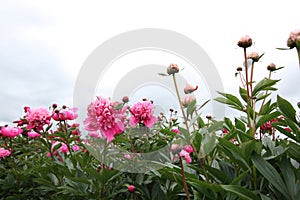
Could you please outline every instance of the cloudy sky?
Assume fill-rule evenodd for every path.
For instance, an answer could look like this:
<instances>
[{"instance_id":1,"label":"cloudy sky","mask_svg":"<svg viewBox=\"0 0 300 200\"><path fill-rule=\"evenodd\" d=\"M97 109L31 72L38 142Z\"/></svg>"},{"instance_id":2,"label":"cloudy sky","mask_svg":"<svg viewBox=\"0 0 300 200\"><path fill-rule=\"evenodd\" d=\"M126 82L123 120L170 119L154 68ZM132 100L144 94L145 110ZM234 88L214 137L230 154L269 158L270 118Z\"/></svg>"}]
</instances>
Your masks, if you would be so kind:
<instances>
[{"instance_id":1,"label":"cloudy sky","mask_svg":"<svg viewBox=\"0 0 300 200\"><path fill-rule=\"evenodd\" d=\"M236 1L232 0L222 1L204 1L192 0L187 2L170 0L160 1L156 0L148 1L133 0L129 1L31 1L1 1L0 6L0 89L0 123L9 123L23 115L23 107L27 105L32 107L41 106L48 106L54 103L72 105L74 89L77 76L83 64L89 55L100 45L112 37L127 31L145 28L157 28L171 30L184 35L197 43L203 48L213 61L222 79L224 87L227 92L236 93L238 80L234 78L235 68L242 64L242 51L235 45L240 37L246 34L253 38L254 44L251 50L266 54L255 70L259 77L267 76L266 66L272 62L279 66L286 66L283 70L278 72L275 78L282 78L278 93L294 103L300 100L299 81L300 72L295 51L280 51L274 48L279 47L285 47L290 31L300 28L300 18L298 8L293 1Z\"/></svg>"}]
</instances>

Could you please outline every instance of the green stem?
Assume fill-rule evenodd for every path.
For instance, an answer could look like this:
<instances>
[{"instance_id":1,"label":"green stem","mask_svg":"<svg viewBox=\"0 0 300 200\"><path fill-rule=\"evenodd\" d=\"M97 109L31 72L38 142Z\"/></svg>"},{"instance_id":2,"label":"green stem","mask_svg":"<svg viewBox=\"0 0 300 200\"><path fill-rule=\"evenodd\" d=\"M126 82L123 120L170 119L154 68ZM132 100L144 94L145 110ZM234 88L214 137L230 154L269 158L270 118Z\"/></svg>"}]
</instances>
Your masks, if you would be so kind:
<instances>
[{"instance_id":1,"label":"green stem","mask_svg":"<svg viewBox=\"0 0 300 200\"><path fill-rule=\"evenodd\" d=\"M244 48L244 54L245 70L246 82L247 98L247 115L248 125L250 129L250 133L252 133L252 126L250 118L250 95L249 86L248 71L248 66L247 57L246 48Z\"/></svg>"},{"instance_id":2,"label":"green stem","mask_svg":"<svg viewBox=\"0 0 300 200\"><path fill-rule=\"evenodd\" d=\"M184 167L181 156L180 158L180 162L181 168L182 177L184 188L184 190L186 194L188 200L190 200L190 197L186 181Z\"/></svg>"},{"instance_id":3,"label":"green stem","mask_svg":"<svg viewBox=\"0 0 300 200\"><path fill-rule=\"evenodd\" d=\"M250 80L250 89L249 93L251 94L251 102L253 113L253 120L252 135L254 137L256 129L256 116L255 105L255 101L256 101L253 96L253 82L254 66L254 61L252 61L251 69Z\"/></svg>"},{"instance_id":4,"label":"green stem","mask_svg":"<svg viewBox=\"0 0 300 200\"><path fill-rule=\"evenodd\" d=\"M259 111L258 113L258 117L259 116L261 112L266 99L266 97L264 98ZM271 76L271 70L269 73L269 77L268 77L270 80ZM268 90L266 90L265 95L267 95L268 94Z\"/></svg>"}]
</instances>

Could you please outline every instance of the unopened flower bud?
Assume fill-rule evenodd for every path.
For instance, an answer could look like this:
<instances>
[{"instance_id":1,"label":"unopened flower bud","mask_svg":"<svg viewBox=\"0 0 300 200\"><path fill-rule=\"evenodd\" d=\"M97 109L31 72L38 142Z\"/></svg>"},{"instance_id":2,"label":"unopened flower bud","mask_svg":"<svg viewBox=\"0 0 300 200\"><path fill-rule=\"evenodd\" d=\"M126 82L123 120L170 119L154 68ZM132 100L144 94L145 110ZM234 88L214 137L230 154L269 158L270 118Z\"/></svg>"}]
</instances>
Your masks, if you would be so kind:
<instances>
[{"instance_id":1,"label":"unopened flower bud","mask_svg":"<svg viewBox=\"0 0 300 200\"><path fill-rule=\"evenodd\" d=\"M300 30L296 30L291 32L289 37L287 41L287 46L291 48L291 49L295 47L296 47L296 41L300 42Z\"/></svg>"},{"instance_id":2,"label":"unopened flower bud","mask_svg":"<svg viewBox=\"0 0 300 200\"><path fill-rule=\"evenodd\" d=\"M273 63L272 63L268 65L267 68L269 71L275 71L276 69L276 65Z\"/></svg>"},{"instance_id":3,"label":"unopened flower bud","mask_svg":"<svg viewBox=\"0 0 300 200\"><path fill-rule=\"evenodd\" d=\"M187 84L185 88L184 89L184 93L187 94L191 93L197 90L198 88L198 86L192 86L191 84Z\"/></svg>"},{"instance_id":4,"label":"unopened flower bud","mask_svg":"<svg viewBox=\"0 0 300 200\"><path fill-rule=\"evenodd\" d=\"M143 98L142 101L147 101L147 98Z\"/></svg>"},{"instance_id":5,"label":"unopened flower bud","mask_svg":"<svg viewBox=\"0 0 300 200\"><path fill-rule=\"evenodd\" d=\"M259 58L259 54L255 52L253 52L248 55L248 59L252 59L253 62L258 62Z\"/></svg>"},{"instance_id":6,"label":"unopened flower bud","mask_svg":"<svg viewBox=\"0 0 300 200\"><path fill-rule=\"evenodd\" d=\"M252 39L247 35L241 38L240 39L237 44L239 47L246 48L250 47L252 44Z\"/></svg>"},{"instance_id":7,"label":"unopened flower bud","mask_svg":"<svg viewBox=\"0 0 300 200\"><path fill-rule=\"evenodd\" d=\"M123 103L128 103L129 101L129 100L128 96L124 96L122 99Z\"/></svg>"},{"instance_id":8,"label":"unopened flower bud","mask_svg":"<svg viewBox=\"0 0 300 200\"><path fill-rule=\"evenodd\" d=\"M171 108L170 107L169 111L172 112L175 110Z\"/></svg>"},{"instance_id":9,"label":"unopened flower bud","mask_svg":"<svg viewBox=\"0 0 300 200\"><path fill-rule=\"evenodd\" d=\"M206 117L208 120L212 119L212 116L210 115L206 115Z\"/></svg>"},{"instance_id":10,"label":"unopened flower bud","mask_svg":"<svg viewBox=\"0 0 300 200\"><path fill-rule=\"evenodd\" d=\"M242 67L238 67L237 70L238 71L242 71Z\"/></svg>"},{"instance_id":11,"label":"unopened flower bud","mask_svg":"<svg viewBox=\"0 0 300 200\"><path fill-rule=\"evenodd\" d=\"M54 109L57 108L57 104L53 103L55 104L52 104L52 108Z\"/></svg>"},{"instance_id":12,"label":"unopened flower bud","mask_svg":"<svg viewBox=\"0 0 300 200\"><path fill-rule=\"evenodd\" d=\"M135 188L135 186L133 185L129 185L128 188L128 192L132 192L130 193L134 192Z\"/></svg>"},{"instance_id":13,"label":"unopened flower bud","mask_svg":"<svg viewBox=\"0 0 300 200\"><path fill-rule=\"evenodd\" d=\"M63 105L62 108L65 109L68 107L65 105Z\"/></svg>"},{"instance_id":14,"label":"unopened flower bud","mask_svg":"<svg viewBox=\"0 0 300 200\"><path fill-rule=\"evenodd\" d=\"M300 108L300 102L297 103L298 108Z\"/></svg>"},{"instance_id":15,"label":"unopened flower bud","mask_svg":"<svg viewBox=\"0 0 300 200\"><path fill-rule=\"evenodd\" d=\"M189 106L188 105L193 101L197 99L196 98L194 95L189 95L185 96L185 97L182 101L183 108L184 106L185 108Z\"/></svg>"},{"instance_id":16,"label":"unopened flower bud","mask_svg":"<svg viewBox=\"0 0 300 200\"><path fill-rule=\"evenodd\" d=\"M179 68L177 64L170 64L168 68L167 67L167 72L170 76L171 75L179 72Z\"/></svg>"}]
</instances>

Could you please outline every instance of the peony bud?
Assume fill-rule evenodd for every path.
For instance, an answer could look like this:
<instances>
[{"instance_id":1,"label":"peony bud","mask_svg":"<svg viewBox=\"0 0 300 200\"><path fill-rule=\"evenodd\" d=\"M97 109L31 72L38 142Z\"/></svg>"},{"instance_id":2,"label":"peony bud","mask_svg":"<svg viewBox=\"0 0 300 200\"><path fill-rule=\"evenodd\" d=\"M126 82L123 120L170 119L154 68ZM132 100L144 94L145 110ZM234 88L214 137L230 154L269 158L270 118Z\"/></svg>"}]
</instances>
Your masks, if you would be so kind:
<instances>
[{"instance_id":1,"label":"peony bud","mask_svg":"<svg viewBox=\"0 0 300 200\"><path fill-rule=\"evenodd\" d=\"M174 64L170 64L168 68L167 67L167 72L170 76L171 75L179 72L179 68L178 65Z\"/></svg>"},{"instance_id":2,"label":"peony bud","mask_svg":"<svg viewBox=\"0 0 300 200\"><path fill-rule=\"evenodd\" d=\"M253 52L248 55L248 59L252 59L253 62L258 62L260 56L257 54L259 53Z\"/></svg>"},{"instance_id":3,"label":"peony bud","mask_svg":"<svg viewBox=\"0 0 300 200\"><path fill-rule=\"evenodd\" d=\"M129 97L128 96L124 96L122 99L123 103L128 103L129 101Z\"/></svg>"},{"instance_id":4,"label":"peony bud","mask_svg":"<svg viewBox=\"0 0 300 200\"><path fill-rule=\"evenodd\" d=\"M272 63L268 65L267 68L269 71L275 71L276 69L276 65L273 63Z\"/></svg>"},{"instance_id":5,"label":"peony bud","mask_svg":"<svg viewBox=\"0 0 300 200\"><path fill-rule=\"evenodd\" d=\"M189 95L185 96L185 97L182 101L183 108L184 106L185 108L189 106L188 105L193 101L197 99L196 98L194 95Z\"/></svg>"},{"instance_id":6,"label":"peony bud","mask_svg":"<svg viewBox=\"0 0 300 200\"><path fill-rule=\"evenodd\" d=\"M130 193L134 192L135 188L135 186L133 185L129 185L128 188L128 192L132 192Z\"/></svg>"},{"instance_id":7,"label":"peony bud","mask_svg":"<svg viewBox=\"0 0 300 200\"><path fill-rule=\"evenodd\" d=\"M184 93L187 94L191 93L197 90L198 88L198 86L192 86L191 84L187 84L185 88L184 89Z\"/></svg>"},{"instance_id":8,"label":"peony bud","mask_svg":"<svg viewBox=\"0 0 300 200\"><path fill-rule=\"evenodd\" d=\"M239 47L246 48L250 47L252 44L252 39L247 35L241 38L240 39L237 44Z\"/></svg>"},{"instance_id":9,"label":"peony bud","mask_svg":"<svg viewBox=\"0 0 300 200\"><path fill-rule=\"evenodd\" d=\"M242 67L238 67L237 70L238 71L242 71Z\"/></svg>"},{"instance_id":10,"label":"peony bud","mask_svg":"<svg viewBox=\"0 0 300 200\"><path fill-rule=\"evenodd\" d=\"M296 30L291 32L289 37L287 41L287 46L291 48L291 49L295 47L296 47L296 41L300 42L300 30Z\"/></svg>"}]
</instances>

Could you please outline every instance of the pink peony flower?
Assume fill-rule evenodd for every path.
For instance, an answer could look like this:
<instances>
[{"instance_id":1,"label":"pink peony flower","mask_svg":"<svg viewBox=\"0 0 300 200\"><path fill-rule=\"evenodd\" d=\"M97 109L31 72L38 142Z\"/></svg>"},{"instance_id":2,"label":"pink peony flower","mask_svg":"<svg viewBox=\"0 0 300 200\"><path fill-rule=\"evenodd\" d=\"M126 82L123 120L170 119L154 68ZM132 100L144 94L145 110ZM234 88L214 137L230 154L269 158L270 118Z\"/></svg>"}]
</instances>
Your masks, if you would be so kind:
<instances>
[{"instance_id":1,"label":"pink peony flower","mask_svg":"<svg viewBox=\"0 0 300 200\"><path fill-rule=\"evenodd\" d=\"M62 146L60 147L60 151L65 154L68 153L69 150L68 147L65 143L62 143Z\"/></svg>"},{"instance_id":2,"label":"pink peony flower","mask_svg":"<svg viewBox=\"0 0 300 200\"><path fill-rule=\"evenodd\" d=\"M133 185L129 185L128 187L128 191L132 193L133 191L134 193L135 187L134 185Z\"/></svg>"},{"instance_id":3,"label":"pink peony flower","mask_svg":"<svg viewBox=\"0 0 300 200\"><path fill-rule=\"evenodd\" d=\"M1 158L6 157L10 155L11 153L12 152L3 148L0 148L0 159L3 159Z\"/></svg>"},{"instance_id":4,"label":"pink peony flower","mask_svg":"<svg viewBox=\"0 0 300 200\"><path fill-rule=\"evenodd\" d=\"M189 153L195 152L194 151L194 150L192 146L190 145L186 145L183 147L183 151L184 150Z\"/></svg>"},{"instance_id":5,"label":"pink peony flower","mask_svg":"<svg viewBox=\"0 0 300 200\"><path fill-rule=\"evenodd\" d=\"M97 99L88 106L88 114L87 112L88 117L84 120L84 125L86 130L91 131L95 131L93 132L100 130L102 134L102 136L108 140L108 141L112 141L113 140L115 135L123 132L125 128L124 129L124 125L123 121L125 117L125 110L115 110L110 100L102 97L98 97Z\"/></svg>"},{"instance_id":6,"label":"pink peony flower","mask_svg":"<svg viewBox=\"0 0 300 200\"><path fill-rule=\"evenodd\" d=\"M90 131L88 135L91 137L95 138L99 138L100 136L96 131L92 131L91 133Z\"/></svg>"},{"instance_id":7,"label":"pink peony flower","mask_svg":"<svg viewBox=\"0 0 300 200\"><path fill-rule=\"evenodd\" d=\"M54 111L52 115L52 118L56 121L73 120L77 118L78 116L78 114L76 113L78 109L76 108L64 108L66 109L56 110Z\"/></svg>"},{"instance_id":8,"label":"pink peony flower","mask_svg":"<svg viewBox=\"0 0 300 200\"><path fill-rule=\"evenodd\" d=\"M17 136L21 133L22 133L23 130L20 128L13 127L9 126L5 126L1 128L1 134L6 137L9 137L13 138Z\"/></svg>"},{"instance_id":9,"label":"pink peony flower","mask_svg":"<svg viewBox=\"0 0 300 200\"><path fill-rule=\"evenodd\" d=\"M72 148L73 151L76 152L74 151L79 151L80 149L80 147L78 145L74 145Z\"/></svg>"},{"instance_id":10,"label":"pink peony flower","mask_svg":"<svg viewBox=\"0 0 300 200\"><path fill-rule=\"evenodd\" d=\"M180 155L179 153L180 157L184 157L184 158L187 163L191 163L192 161L192 160L189 153L187 151L183 150L181 150Z\"/></svg>"},{"instance_id":11,"label":"pink peony flower","mask_svg":"<svg viewBox=\"0 0 300 200\"><path fill-rule=\"evenodd\" d=\"M173 130L172 128L172 132L176 133L177 134L181 133L180 132L178 128L174 128Z\"/></svg>"},{"instance_id":12,"label":"pink peony flower","mask_svg":"<svg viewBox=\"0 0 300 200\"><path fill-rule=\"evenodd\" d=\"M41 135L37 133L32 131L33 132L28 132L27 135L31 138L40 137Z\"/></svg>"},{"instance_id":13,"label":"pink peony flower","mask_svg":"<svg viewBox=\"0 0 300 200\"><path fill-rule=\"evenodd\" d=\"M26 111L26 118L28 121L27 129L32 129L37 128L37 130L42 130L44 125L46 124L50 124L51 114L46 108L27 108Z\"/></svg>"},{"instance_id":14,"label":"pink peony flower","mask_svg":"<svg viewBox=\"0 0 300 200\"><path fill-rule=\"evenodd\" d=\"M132 115L130 118L130 124L131 126L135 126L138 123L142 122L146 125L145 126L149 128L152 127L157 120L157 118L153 115L154 111L154 106L151 102L147 101L143 101L135 104L130 108L130 111Z\"/></svg>"}]
</instances>

